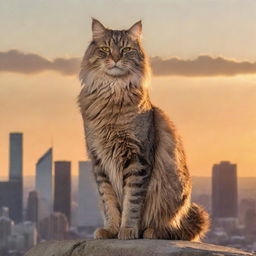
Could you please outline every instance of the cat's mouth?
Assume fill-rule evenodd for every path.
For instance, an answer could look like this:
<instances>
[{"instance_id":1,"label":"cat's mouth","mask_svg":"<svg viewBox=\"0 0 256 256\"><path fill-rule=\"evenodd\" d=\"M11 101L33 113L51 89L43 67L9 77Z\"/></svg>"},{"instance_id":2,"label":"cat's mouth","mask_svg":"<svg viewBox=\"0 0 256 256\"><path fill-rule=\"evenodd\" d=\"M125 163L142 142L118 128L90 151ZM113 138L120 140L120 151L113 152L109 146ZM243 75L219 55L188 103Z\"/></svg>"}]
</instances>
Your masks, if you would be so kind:
<instances>
[{"instance_id":1,"label":"cat's mouth","mask_svg":"<svg viewBox=\"0 0 256 256\"><path fill-rule=\"evenodd\" d=\"M106 69L106 71L105 71L108 75L115 76L122 76L126 74L127 72L127 71L117 66L113 66L113 67Z\"/></svg>"}]
</instances>

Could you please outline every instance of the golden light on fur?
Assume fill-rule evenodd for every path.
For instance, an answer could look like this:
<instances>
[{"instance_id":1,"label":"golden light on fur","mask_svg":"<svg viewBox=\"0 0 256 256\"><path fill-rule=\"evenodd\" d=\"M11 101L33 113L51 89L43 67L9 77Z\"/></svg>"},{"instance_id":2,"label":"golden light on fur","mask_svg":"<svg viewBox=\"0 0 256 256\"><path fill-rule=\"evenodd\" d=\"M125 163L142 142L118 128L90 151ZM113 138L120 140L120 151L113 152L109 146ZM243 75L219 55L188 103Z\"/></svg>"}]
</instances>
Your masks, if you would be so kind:
<instances>
[{"instance_id":1,"label":"golden light on fur","mask_svg":"<svg viewBox=\"0 0 256 256\"><path fill-rule=\"evenodd\" d=\"M93 20L92 28L93 32L93 39L85 53L81 67L80 78L83 85L78 101L83 119L88 152L92 161L96 181L101 198L102 210L104 218L104 227L95 231L95 239L113 238L126 239L147 238L170 239L197 240L204 235L208 227L208 215L202 208L195 204L191 204L191 182L181 140L174 126L162 110L152 105L148 93L149 66L140 41L142 25L140 21L127 30L114 30L106 29L99 21ZM129 51L122 52L123 48L129 48ZM102 49L103 46L110 50Z\"/></svg>"}]
</instances>

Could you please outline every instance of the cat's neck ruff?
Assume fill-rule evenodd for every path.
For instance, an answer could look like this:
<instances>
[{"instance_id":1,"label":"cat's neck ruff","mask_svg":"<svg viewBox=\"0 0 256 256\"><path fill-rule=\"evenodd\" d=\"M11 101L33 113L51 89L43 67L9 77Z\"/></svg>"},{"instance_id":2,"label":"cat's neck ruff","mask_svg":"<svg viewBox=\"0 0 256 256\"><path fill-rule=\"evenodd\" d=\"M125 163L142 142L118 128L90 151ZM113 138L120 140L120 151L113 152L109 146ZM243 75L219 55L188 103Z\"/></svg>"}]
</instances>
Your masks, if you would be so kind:
<instances>
[{"instance_id":1,"label":"cat's neck ruff","mask_svg":"<svg viewBox=\"0 0 256 256\"><path fill-rule=\"evenodd\" d=\"M98 74L98 72L91 71L84 75L81 79L81 84L85 86L86 89L89 94L94 92L96 91L100 92L102 90L108 89L109 92L113 93L117 93L120 91L127 90L131 88L141 88L145 87L145 82L144 78L136 74L132 74L125 76L110 76L104 73Z\"/></svg>"},{"instance_id":2,"label":"cat's neck ruff","mask_svg":"<svg viewBox=\"0 0 256 256\"><path fill-rule=\"evenodd\" d=\"M109 75L91 71L87 73L81 77L81 83L83 86L82 93L87 101L92 103L101 102L107 99L112 99L109 100L107 105L113 107L113 104L117 106L126 104L133 105L141 111L145 111L151 109L151 104L148 96L147 83L146 76L140 76L137 74L131 74L127 76L113 77L109 76Z\"/></svg>"}]
</instances>

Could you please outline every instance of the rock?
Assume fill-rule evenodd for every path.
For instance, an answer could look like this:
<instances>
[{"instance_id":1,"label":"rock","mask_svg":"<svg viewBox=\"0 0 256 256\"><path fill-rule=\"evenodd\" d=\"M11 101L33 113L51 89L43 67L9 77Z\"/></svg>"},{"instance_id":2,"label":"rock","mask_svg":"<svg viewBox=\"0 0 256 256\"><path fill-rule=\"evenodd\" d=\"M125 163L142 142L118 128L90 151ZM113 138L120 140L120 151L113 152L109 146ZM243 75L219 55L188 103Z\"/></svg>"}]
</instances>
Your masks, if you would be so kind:
<instances>
[{"instance_id":1,"label":"rock","mask_svg":"<svg viewBox=\"0 0 256 256\"><path fill-rule=\"evenodd\" d=\"M187 256L229 256L256 255L252 253L242 251L237 249L209 244L193 242L183 241L153 240L148 240L144 239L138 240L120 240L113 239L109 240L91 240L73 241L75 240L67 241L50 241L41 243L27 252L24 256L138 256Z\"/></svg>"}]
</instances>

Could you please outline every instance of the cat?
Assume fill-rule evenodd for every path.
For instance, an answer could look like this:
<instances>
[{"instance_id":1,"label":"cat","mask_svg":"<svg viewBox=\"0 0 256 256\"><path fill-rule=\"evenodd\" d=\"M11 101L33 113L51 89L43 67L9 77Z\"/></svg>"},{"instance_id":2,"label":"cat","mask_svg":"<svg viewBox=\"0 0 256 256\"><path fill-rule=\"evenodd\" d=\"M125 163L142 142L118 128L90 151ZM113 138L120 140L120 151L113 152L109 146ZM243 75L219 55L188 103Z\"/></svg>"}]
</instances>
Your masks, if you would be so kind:
<instances>
[{"instance_id":1,"label":"cat","mask_svg":"<svg viewBox=\"0 0 256 256\"><path fill-rule=\"evenodd\" d=\"M92 40L87 49L83 58L79 76L83 87L78 97L78 103L83 120L87 151L93 165L93 170L98 187L104 220L104 226L95 230L94 239L107 239L111 238L126 239L144 238L149 239L169 239L197 241L207 232L209 224L208 214L198 205L191 202L191 179L186 163L182 142L173 124L162 110L152 104L149 97L148 88L150 70L147 58L141 44L142 24L140 20L127 30L112 30L107 28L96 19L92 19Z\"/></svg>"}]
</instances>

